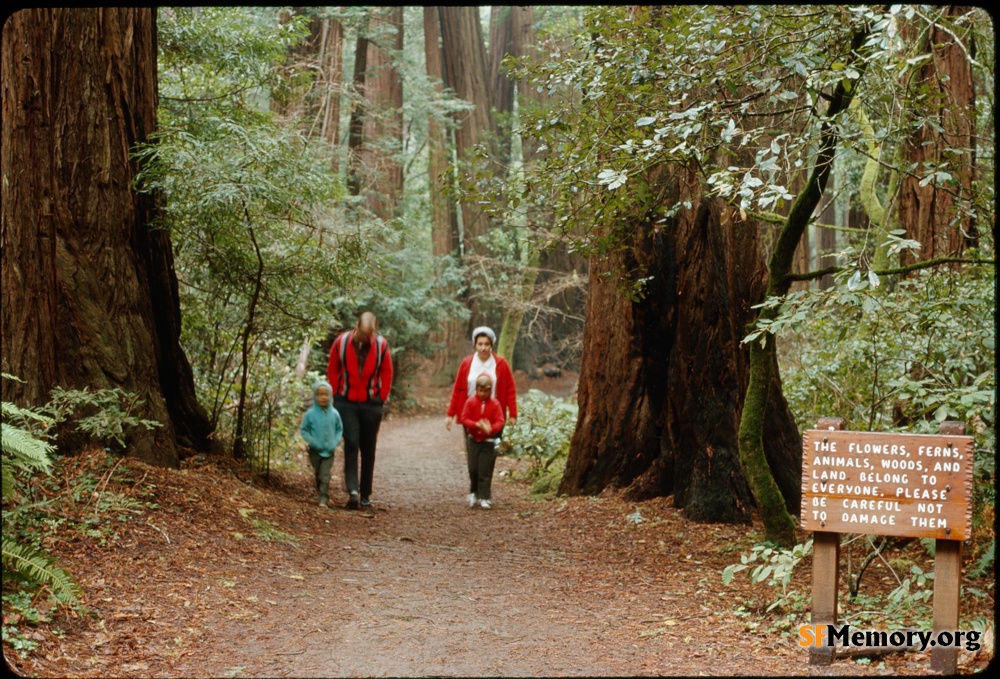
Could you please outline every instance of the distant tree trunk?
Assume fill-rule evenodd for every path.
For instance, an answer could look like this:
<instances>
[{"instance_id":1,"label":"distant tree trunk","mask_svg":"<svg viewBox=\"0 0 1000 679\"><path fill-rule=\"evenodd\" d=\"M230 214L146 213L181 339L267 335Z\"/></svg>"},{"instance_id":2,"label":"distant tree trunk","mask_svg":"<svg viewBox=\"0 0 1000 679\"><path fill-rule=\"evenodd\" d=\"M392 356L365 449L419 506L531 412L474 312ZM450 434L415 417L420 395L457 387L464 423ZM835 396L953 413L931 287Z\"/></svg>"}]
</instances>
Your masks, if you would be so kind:
<instances>
[{"instance_id":1,"label":"distant tree trunk","mask_svg":"<svg viewBox=\"0 0 1000 679\"><path fill-rule=\"evenodd\" d=\"M432 247L434 256L442 256L457 253L458 247L457 223L454 216L454 210L448 196L450 182L446 179L449 164L447 143L443 129L432 114L428 121L429 172L430 196L432 211ZM438 12L437 7L424 7L424 22L425 56L428 76L435 84L435 92L439 97L443 90L442 54L441 50Z\"/></svg>"},{"instance_id":2,"label":"distant tree trunk","mask_svg":"<svg viewBox=\"0 0 1000 679\"><path fill-rule=\"evenodd\" d=\"M478 8L473 6L441 6L439 10L443 55L444 85L453 89L457 97L474 105L473 110L462 112L458 117L458 127L455 133L456 152L461 166L467 167L473 147L484 141L494 126L490 110L490 98L488 88L486 56ZM477 243L478 238L485 233L488 224L485 213L472 201L462 201L464 254L474 254L479 247ZM461 172L463 185L468 189L474 177L471 173Z\"/></svg>"},{"instance_id":3,"label":"distant tree trunk","mask_svg":"<svg viewBox=\"0 0 1000 679\"><path fill-rule=\"evenodd\" d=\"M505 8L494 7L491 16L491 27L494 23L504 25L491 31L490 57L491 69L496 68L494 79L494 88L507 88L503 95L493 94L496 107L503 112L513 114L513 102L506 104L507 90L512 99L514 92L514 81L502 72L499 63L507 53L515 57L531 57L536 47L534 28L534 14L531 5ZM518 299L505 310L499 341L498 353L508 358L513 365L517 341L527 306L532 298L540 272L541 254L533 248L526 237L520 245L526 256L522 256L523 270L520 283L515 290ZM525 82L517 82L519 112L545 104L545 96ZM532 136L522 136L521 161L526 168L538 160L539 142ZM549 223L542 223L550 212L531 208L527 214L527 231L533 231L550 227ZM507 131L500 135L501 144L508 151L499 154L509 163L512 121L497 128L502 131L505 126ZM502 43L505 51L501 52L499 47ZM501 104L507 108L500 109Z\"/></svg>"},{"instance_id":4,"label":"distant tree trunk","mask_svg":"<svg viewBox=\"0 0 1000 679\"><path fill-rule=\"evenodd\" d=\"M402 117L403 95L401 77L395 65L396 56L403 48L403 7L386 8L371 8L367 29L358 39L355 68L355 86L362 98L354 111L357 117L352 117L350 146L352 150L351 192L357 195L363 195L368 209L383 220L389 220L397 216L402 191L403 171L399 158L402 139Z\"/></svg>"},{"instance_id":5,"label":"distant tree trunk","mask_svg":"<svg viewBox=\"0 0 1000 679\"><path fill-rule=\"evenodd\" d=\"M692 208L661 229L648 222L636 225L638 235L626 251L592 259L578 397L580 411L560 492L571 494L595 494L607 487L627 487L629 497L637 500L674 493L675 503L692 521L749 522L754 500L740 467L737 433L748 369L747 349L740 343L766 279L757 225L742 221L737 213L717 200L699 197L697 176L675 176L660 168L654 181L675 200L692 200ZM774 390L768 455L790 506L798 506L800 487L801 452L797 429L778 388ZM639 268L651 278L644 299L632 303L610 273Z\"/></svg>"},{"instance_id":6,"label":"distant tree trunk","mask_svg":"<svg viewBox=\"0 0 1000 679\"><path fill-rule=\"evenodd\" d=\"M320 41L320 77L322 97L320 107L320 117L322 121L321 134L330 146L332 170L337 173L339 164L340 122L340 104L343 76L343 26L338 19L328 17L322 19Z\"/></svg>"},{"instance_id":7,"label":"distant tree trunk","mask_svg":"<svg viewBox=\"0 0 1000 679\"><path fill-rule=\"evenodd\" d=\"M339 166L338 156L340 103L343 75L342 71L343 27L339 20L315 8L295 7L291 11L298 15L308 15L310 32L308 39L292 48L289 58L287 70L302 69L311 71L314 77L303 107L292 107L290 102L272 102L272 109L283 115L297 119L305 117L312 121L311 135L322 137L330 146L332 170L336 173ZM287 23L293 14L283 10L279 15L279 21Z\"/></svg>"},{"instance_id":8,"label":"distant tree trunk","mask_svg":"<svg viewBox=\"0 0 1000 679\"><path fill-rule=\"evenodd\" d=\"M360 195L365 181L365 171L361 163L361 148L364 141L363 131L367 107L365 103L368 48L367 32L369 23L366 19L359 28L355 48L354 70L352 82L353 96L351 100L351 110L348 133L347 185L349 193L356 196Z\"/></svg>"},{"instance_id":9,"label":"distant tree trunk","mask_svg":"<svg viewBox=\"0 0 1000 679\"><path fill-rule=\"evenodd\" d=\"M914 173L909 173L902 179L898 222L907 232L907 237L919 241L922 245L917 260L957 255L977 241L977 227L970 210L965 209L964 201L969 198L975 170L975 96L971 66L968 53L971 26L952 21L948 30L937 24L931 28L926 41L933 57L917 70L910 88L922 88L928 91L923 97L926 114L937 125L923 124L906 141L904 164L915 167ZM945 182L935 179L921 186L922 181L933 169L946 166L952 180ZM970 7L950 6L946 12L946 19L961 17L972 11ZM903 265L914 262L914 256L907 250L900 256ZM955 34L966 44L966 50L956 43ZM912 26L904 25L904 31L914 32Z\"/></svg>"},{"instance_id":10,"label":"distant tree trunk","mask_svg":"<svg viewBox=\"0 0 1000 679\"><path fill-rule=\"evenodd\" d=\"M517 54L512 50L513 28L512 13L517 8L502 6L491 6L490 31L487 61L488 86L493 114L496 118L497 125L495 129L497 157L498 163L505 169L510 162L511 144L511 122L509 118L513 110L514 98L514 82L507 75L501 64L503 58L509 54Z\"/></svg>"},{"instance_id":11,"label":"distant tree trunk","mask_svg":"<svg viewBox=\"0 0 1000 679\"><path fill-rule=\"evenodd\" d=\"M834 254L836 246L836 230L828 228L819 227L815 229L816 247L815 261L813 268L819 270L836 265L836 258ZM837 221L838 213L836 199L832 197L825 199L824 207L820 210L819 223L840 226L845 226ZM818 282L818 289L825 290L834 286L832 274L825 274ZM831 177L832 181L836 182L836 171Z\"/></svg>"},{"instance_id":12,"label":"distant tree trunk","mask_svg":"<svg viewBox=\"0 0 1000 679\"><path fill-rule=\"evenodd\" d=\"M13 14L3 27L2 74L2 309L3 371L27 380L26 385L3 380L3 399L26 405L40 405L55 385L71 389L120 388L137 394L145 402L136 414L164 425L149 432L140 426L128 437L126 453L155 465L177 466L183 448L208 450L211 427L206 414L196 400L191 369L179 345L180 323L179 298L168 233L148 228L157 209L152 198L131 190L138 168L130 154L135 144L146 140L155 127L157 98L155 9L102 8L98 9L26 9Z\"/></svg>"},{"instance_id":13,"label":"distant tree trunk","mask_svg":"<svg viewBox=\"0 0 1000 679\"><path fill-rule=\"evenodd\" d=\"M444 131L432 113L428 121L429 180L432 215L432 253L435 257L458 256L459 239L457 217L454 203L449 199L450 191L448 146ZM453 379L457 364L468 349L469 344L465 335L465 323L459 319L450 319L433 333L432 341L442 346L433 358L431 368L431 381L440 384L447 384ZM425 6L423 10L425 50L428 78L436 83L435 90L439 96L443 90L442 55L440 41L439 16L437 7Z\"/></svg>"}]
</instances>

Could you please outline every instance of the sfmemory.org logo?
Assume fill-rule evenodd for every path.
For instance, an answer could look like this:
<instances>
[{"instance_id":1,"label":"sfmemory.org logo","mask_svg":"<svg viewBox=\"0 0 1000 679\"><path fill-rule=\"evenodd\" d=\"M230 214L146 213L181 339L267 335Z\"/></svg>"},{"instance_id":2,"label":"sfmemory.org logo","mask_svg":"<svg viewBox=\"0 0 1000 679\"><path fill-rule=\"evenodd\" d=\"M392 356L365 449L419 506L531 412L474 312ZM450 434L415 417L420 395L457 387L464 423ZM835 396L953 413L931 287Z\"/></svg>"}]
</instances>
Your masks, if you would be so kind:
<instances>
[{"instance_id":1,"label":"sfmemory.org logo","mask_svg":"<svg viewBox=\"0 0 1000 679\"><path fill-rule=\"evenodd\" d=\"M977 631L942 631L938 632L913 630L883 631L851 631L849 623L838 627L833 624L803 624L798 627L798 641L800 647L882 647L913 648L923 652L930 647L950 647L961 648L964 644L965 650L972 652L979 651L981 633Z\"/></svg>"}]
</instances>

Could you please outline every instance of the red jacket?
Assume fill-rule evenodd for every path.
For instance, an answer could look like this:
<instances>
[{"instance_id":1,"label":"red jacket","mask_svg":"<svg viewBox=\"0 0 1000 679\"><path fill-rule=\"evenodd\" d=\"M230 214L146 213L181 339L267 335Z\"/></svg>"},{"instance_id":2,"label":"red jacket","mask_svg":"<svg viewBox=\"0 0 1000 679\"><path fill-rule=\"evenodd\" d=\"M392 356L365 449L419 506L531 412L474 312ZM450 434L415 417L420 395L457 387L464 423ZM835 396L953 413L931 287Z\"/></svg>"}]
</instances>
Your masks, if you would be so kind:
<instances>
[{"instance_id":1,"label":"red jacket","mask_svg":"<svg viewBox=\"0 0 1000 679\"><path fill-rule=\"evenodd\" d=\"M353 402L366 402L370 400L386 402L389 396L393 374L392 362L388 344L382 336L376 334L372 339L365 363L360 372L354 345L352 341L353 330L341 334L336 338L331 347L328 368L328 380L334 390L334 394L342 396Z\"/></svg>"},{"instance_id":2,"label":"red jacket","mask_svg":"<svg viewBox=\"0 0 1000 679\"><path fill-rule=\"evenodd\" d=\"M484 399L475 395L466 400L459 420L474 441L481 442L496 435L503 427L505 422L500 402L497 398ZM488 435L476 425L483 418L489 419L491 426L491 431Z\"/></svg>"},{"instance_id":3,"label":"red jacket","mask_svg":"<svg viewBox=\"0 0 1000 679\"><path fill-rule=\"evenodd\" d=\"M500 403L505 417L509 419L517 417L516 392L516 386L511 369L507 361L499 355L493 354L496 361L496 382L495 397ZM454 385L447 413L447 417L458 417L467 399L475 394L468 394L468 380L470 368L475 354L465 358L460 365Z\"/></svg>"}]
</instances>

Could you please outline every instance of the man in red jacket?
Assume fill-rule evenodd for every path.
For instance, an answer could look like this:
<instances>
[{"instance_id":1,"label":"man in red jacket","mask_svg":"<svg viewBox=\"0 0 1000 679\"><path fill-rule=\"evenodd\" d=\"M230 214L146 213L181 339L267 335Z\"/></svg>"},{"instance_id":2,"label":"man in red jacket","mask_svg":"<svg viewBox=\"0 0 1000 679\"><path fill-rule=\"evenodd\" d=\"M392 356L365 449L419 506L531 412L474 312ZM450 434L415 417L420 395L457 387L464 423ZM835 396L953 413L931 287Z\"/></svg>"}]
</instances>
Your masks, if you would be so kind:
<instances>
[{"instance_id":1,"label":"man in red jacket","mask_svg":"<svg viewBox=\"0 0 1000 679\"><path fill-rule=\"evenodd\" d=\"M359 317L354 329L343 333L336 338L331 347L328 368L328 380L334 390L334 406L340 414L344 424L344 476L349 494L347 508L370 507L377 437L385 405L389 398L393 373L390 351L386 340L376 333L377 321L373 312L365 311ZM358 476L358 452L361 457L360 484Z\"/></svg>"}]
</instances>

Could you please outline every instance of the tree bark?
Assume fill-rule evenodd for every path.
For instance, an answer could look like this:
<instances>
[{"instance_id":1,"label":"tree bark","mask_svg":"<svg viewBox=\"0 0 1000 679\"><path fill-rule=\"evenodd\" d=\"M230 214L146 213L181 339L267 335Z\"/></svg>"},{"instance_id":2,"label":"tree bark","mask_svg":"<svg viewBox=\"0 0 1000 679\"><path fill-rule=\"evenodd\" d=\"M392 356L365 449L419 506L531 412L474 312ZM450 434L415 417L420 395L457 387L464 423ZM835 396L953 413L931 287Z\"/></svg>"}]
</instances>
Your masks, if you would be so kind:
<instances>
[{"instance_id":1,"label":"tree bark","mask_svg":"<svg viewBox=\"0 0 1000 679\"><path fill-rule=\"evenodd\" d=\"M336 174L339 167L339 122L343 75L343 26L339 20L327 14L327 10L303 7L293 7L290 11L284 10L279 13L279 21L284 24L289 22L294 14L309 16L309 37L291 49L284 69L291 78L298 69L313 73L312 85L302 101L279 102L272 99L271 108L294 123L303 119L311 121L310 135L322 137L329 145L331 168Z\"/></svg>"},{"instance_id":2,"label":"tree bark","mask_svg":"<svg viewBox=\"0 0 1000 679\"><path fill-rule=\"evenodd\" d=\"M314 36L318 28L319 64L319 118L321 122L320 134L327 142L331 150L331 167L334 173L338 172L339 164L340 122L340 101L342 92L343 72L343 26L337 18L325 17L318 20L320 26L316 27L314 19Z\"/></svg>"},{"instance_id":3,"label":"tree bark","mask_svg":"<svg viewBox=\"0 0 1000 679\"><path fill-rule=\"evenodd\" d=\"M356 196L360 195L365 181L363 168L361 164L361 148L364 141L363 133L366 110L365 106L368 47L368 40L366 36L369 22L365 20L359 28L355 48L354 70L352 81L353 96L351 103L348 136L347 183L349 194Z\"/></svg>"},{"instance_id":4,"label":"tree bark","mask_svg":"<svg viewBox=\"0 0 1000 679\"><path fill-rule=\"evenodd\" d=\"M473 108L458 115L455 135L456 154L461 168L467 168L474 148L485 140L494 125L490 110L485 47L477 7L469 6L441 6L439 12L443 52L444 85L453 89L457 97L472 104ZM485 233L488 221L483 211L472 201L465 200L461 204L463 233L462 242L465 255L473 254L479 249L478 238ZM475 174L463 171L461 175L464 188L471 188Z\"/></svg>"},{"instance_id":5,"label":"tree bark","mask_svg":"<svg viewBox=\"0 0 1000 679\"><path fill-rule=\"evenodd\" d=\"M496 140L495 145L498 164L504 168L509 167L511 152L511 124L510 116L513 112L514 96L514 82L507 75L500 62L509 54L513 54L512 35L513 27L512 14L515 8L506 6L491 6L490 29L487 62L488 85L493 117L497 123L495 130Z\"/></svg>"},{"instance_id":6,"label":"tree bark","mask_svg":"<svg viewBox=\"0 0 1000 679\"><path fill-rule=\"evenodd\" d=\"M607 487L628 487L628 496L637 500L674 493L675 504L693 521L748 523L754 500L739 465L737 432L748 368L747 349L739 343L753 314L751 304L763 289L764 271L757 226L741 220L737 212L714 200L698 196L698 177L691 170L680 176L660 167L653 182L676 200L691 200L693 207L660 229L648 221L638 225L636 240L618 254L592 258L578 398L579 417L560 491L571 494L595 494ZM781 484L791 506L799 502L801 453L795 422L776 388L772 422L776 434L768 453L781 473ZM649 280L644 299L632 302L616 282L614 272L641 270Z\"/></svg>"},{"instance_id":7,"label":"tree bark","mask_svg":"<svg viewBox=\"0 0 1000 679\"><path fill-rule=\"evenodd\" d=\"M403 133L402 118L403 95L402 82L394 60L403 47L403 7L371 8L367 28L358 39L355 67L355 86L362 98L357 104L352 118L350 143L352 168L349 185L352 194L364 196L367 208L382 220L397 218L403 185L403 169L399 159Z\"/></svg>"},{"instance_id":8,"label":"tree bark","mask_svg":"<svg viewBox=\"0 0 1000 679\"><path fill-rule=\"evenodd\" d=\"M195 398L191 369L179 345L180 319L177 284L168 234L148 228L157 210L152 196L136 194L131 187L139 167L130 156L135 144L146 140L155 127L157 99L155 9L104 8L100 9L29 9L13 14L4 27L2 58L2 291L3 370L27 380L26 384L3 381L3 398L24 405L42 405L55 385L70 389L122 388L144 400L138 415L164 424L150 431L137 426L126 441L126 453L156 465L177 466L183 446L206 451L212 426Z\"/></svg>"},{"instance_id":9,"label":"tree bark","mask_svg":"<svg viewBox=\"0 0 1000 679\"><path fill-rule=\"evenodd\" d=\"M430 198L432 209L432 248L434 256L443 256L457 253L458 247L457 223L454 216L454 210L448 198L448 189L450 183L447 179L448 161L448 148L443 128L432 114L428 121L429 174ZM435 95L440 96L443 92L442 59L438 13L437 8L428 6L423 9L424 24L425 56L428 77L435 85Z\"/></svg>"},{"instance_id":10,"label":"tree bark","mask_svg":"<svg viewBox=\"0 0 1000 679\"><path fill-rule=\"evenodd\" d=\"M902 178L898 221L909 237L922 243L918 257L905 250L901 256L901 265L943 256L958 256L965 248L977 243L977 228L970 210L963 204L970 196L975 167L975 96L971 66L968 51L972 26L951 21L949 31L937 24L929 29L928 45L933 57L918 70L911 86L926 90L923 100L928 108L923 113L937 125L923 124L905 142L904 165L915 167L915 172ZM952 178L948 183L935 179L921 186L922 181L931 168L946 167ZM945 20L952 20L970 13L971 7L950 6L945 13ZM965 50L957 43L956 36L965 43ZM913 26L904 26L905 31L913 32Z\"/></svg>"},{"instance_id":11,"label":"tree bark","mask_svg":"<svg viewBox=\"0 0 1000 679\"><path fill-rule=\"evenodd\" d=\"M429 182L432 213L432 253L436 258L459 255L459 231L455 204L450 200L449 147L444 130L432 113L428 121ZM441 346L432 359L430 369L432 383L447 385L453 380L456 366L468 348L464 322L458 319L449 319L432 335L432 341ZM423 11L426 66L429 79L435 83L435 91L438 96L443 93L443 76L438 7L426 6Z\"/></svg>"}]
</instances>

